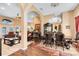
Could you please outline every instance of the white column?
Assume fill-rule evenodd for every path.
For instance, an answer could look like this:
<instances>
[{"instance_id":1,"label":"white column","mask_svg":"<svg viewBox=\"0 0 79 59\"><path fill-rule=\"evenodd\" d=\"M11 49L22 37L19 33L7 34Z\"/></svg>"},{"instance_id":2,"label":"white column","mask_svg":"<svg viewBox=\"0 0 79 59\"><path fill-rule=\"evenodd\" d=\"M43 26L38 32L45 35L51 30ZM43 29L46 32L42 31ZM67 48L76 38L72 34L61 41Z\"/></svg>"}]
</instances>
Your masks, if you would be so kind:
<instances>
[{"instance_id":1,"label":"white column","mask_svg":"<svg viewBox=\"0 0 79 59\"><path fill-rule=\"evenodd\" d=\"M24 37L23 41L24 45L24 49L28 48L27 47L27 16L28 15L24 14ZM25 11L25 13L26 13L26 12Z\"/></svg>"},{"instance_id":2,"label":"white column","mask_svg":"<svg viewBox=\"0 0 79 59\"><path fill-rule=\"evenodd\" d=\"M0 26L0 38L2 38L2 28Z\"/></svg>"},{"instance_id":3,"label":"white column","mask_svg":"<svg viewBox=\"0 0 79 59\"><path fill-rule=\"evenodd\" d=\"M43 37L44 33L44 19L42 15L41 17L41 34Z\"/></svg>"},{"instance_id":4,"label":"white column","mask_svg":"<svg viewBox=\"0 0 79 59\"><path fill-rule=\"evenodd\" d=\"M27 19L28 21L27 16L31 6L33 5L29 4L27 8L25 8L23 18L23 37L22 41L23 45L22 49L25 49L23 50L27 49L28 44L27 39Z\"/></svg>"}]
</instances>

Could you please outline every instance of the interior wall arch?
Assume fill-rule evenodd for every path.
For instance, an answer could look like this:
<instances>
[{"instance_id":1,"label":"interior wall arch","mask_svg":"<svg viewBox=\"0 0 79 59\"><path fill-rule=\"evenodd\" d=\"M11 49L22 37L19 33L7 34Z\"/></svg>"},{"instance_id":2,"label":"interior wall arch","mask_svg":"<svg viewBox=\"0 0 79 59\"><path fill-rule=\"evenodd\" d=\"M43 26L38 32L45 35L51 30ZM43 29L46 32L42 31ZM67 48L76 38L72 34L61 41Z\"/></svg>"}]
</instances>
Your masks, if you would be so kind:
<instances>
[{"instance_id":1,"label":"interior wall arch","mask_svg":"<svg viewBox=\"0 0 79 59\"><path fill-rule=\"evenodd\" d=\"M31 30L34 30L36 29L36 25L39 25L41 28L41 18L39 13L35 11L30 11L26 14L28 15L27 18L28 16L27 20L27 24L28 28L29 26L33 29Z\"/></svg>"}]
</instances>

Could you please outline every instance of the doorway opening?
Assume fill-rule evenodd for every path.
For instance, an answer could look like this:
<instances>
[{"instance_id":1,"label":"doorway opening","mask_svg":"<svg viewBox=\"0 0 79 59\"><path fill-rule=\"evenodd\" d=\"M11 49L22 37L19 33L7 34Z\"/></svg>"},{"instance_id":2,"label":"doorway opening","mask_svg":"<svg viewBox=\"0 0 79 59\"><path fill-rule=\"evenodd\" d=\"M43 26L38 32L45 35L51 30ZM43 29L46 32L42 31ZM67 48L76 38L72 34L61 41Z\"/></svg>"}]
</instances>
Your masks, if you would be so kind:
<instances>
[{"instance_id":1,"label":"doorway opening","mask_svg":"<svg viewBox=\"0 0 79 59\"><path fill-rule=\"evenodd\" d=\"M34 38L40 37L38 36L42 34L40 33L41 29L41 23L40 16L37 12L33 11L32 11L28 13L28 17L27 24L28 28L27 26L27 41L32 41L36 39Z\"/></svg>"}]
</instances>

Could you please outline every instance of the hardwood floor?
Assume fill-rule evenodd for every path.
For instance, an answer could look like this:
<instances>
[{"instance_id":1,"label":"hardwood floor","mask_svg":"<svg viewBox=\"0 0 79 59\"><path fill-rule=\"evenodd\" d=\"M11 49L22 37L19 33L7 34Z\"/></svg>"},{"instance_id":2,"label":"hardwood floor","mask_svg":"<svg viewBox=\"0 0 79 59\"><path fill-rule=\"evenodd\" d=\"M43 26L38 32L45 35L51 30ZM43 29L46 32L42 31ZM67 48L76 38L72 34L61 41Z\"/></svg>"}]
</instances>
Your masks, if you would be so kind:
<instances>
[{"instance_id":1,"label":"hardwood floor","mask_svg":"<svg viewBox=\"0 0 79 59\"><path fill-rule=\"evenodd\" d=\"M40 49L40 47L36 48L34 48L34 45L37 45L39 43L35 44L31 44L29 45L27 50L20 50L10 55L11 56L63 56L63 54L59 55L56 53L58 51L54 51L52 54L51 52L53 51L50 52L46 50ZM66 54L65 56L68 56L69 54L68 55ZM55 52L55 53L54 54L54 52ZM65 54L65 53L64 52L64 54ZM54 55L55 54L57 55Z\"/></svg>"},{"instance_id":2,"label":"hardwood floor","mask_svg":"<svg viewBox=\"0 0 79 59\"><path fill-rule=\"evenodd\" d=\"M36 49L28 48L29 49L24 51L20 50L8 56L50 56L48 53L48 52L41 50Z\"/></svg>"},{"instance_id":3,"label":"hardwood floor","mask_svg":"<svg viewBox=\"0 0 79 59\"><path fill-rule=\"evenodd\" d=\"M25 55L30 56L50 56L47 51L42 50L29 47L26 51L25 49Z\"/></svg>"},{"instance_id":4,"label":"hardwood floor","mask_svg":"<svg viewBox=\"0 0 79 59\"><path fill-rule=\"evenodd\" d=\"M14 53L8 56L24 56L24 51L23 50L19 50Z\"/></svg>"},{"instance_id":5,"label":"hardwood floor","mask_svg":"<svg viewBox=\"0 0 79 59\"><path fill-rule=\"evenodd\" d=\"M22 51L24 50L20 50L10 55L11 56L50 56L47 51L42 50L34 48L33 49L30 45L28 48L29 49Z\"/></svg>"}]
</instances>

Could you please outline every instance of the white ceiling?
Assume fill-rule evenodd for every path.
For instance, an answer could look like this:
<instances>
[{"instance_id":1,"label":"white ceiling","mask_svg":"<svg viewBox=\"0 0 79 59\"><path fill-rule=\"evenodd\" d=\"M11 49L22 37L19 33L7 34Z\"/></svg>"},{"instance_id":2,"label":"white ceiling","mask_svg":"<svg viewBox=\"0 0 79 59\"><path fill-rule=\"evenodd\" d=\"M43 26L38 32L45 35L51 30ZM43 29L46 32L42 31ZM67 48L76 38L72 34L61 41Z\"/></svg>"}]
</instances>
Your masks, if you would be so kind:
<instances>
[{"instance_id":1,"label":"white ceiling","mask_svg":"<svg viewBox=\"0 0 79 59\"><path fill-rule=\"evenodd\" d=\"M15 3L0 3L0 15L3 16L7 16L12 18L16 17L19 12L20 14L20 9L18 5L18 2L17 4Z\"/></svg>"},{"instance_id":2,"label":"white ceiling","mask_svg":"<svg viewBox=\"0 0 79 59\"><path fill-rule=\"evenodd\" d=\"M33 5L40 11L45 15L47 15L52 14L56 16L59 15L64 12L67 11L73 10L77 5L77 3L58 3L60 4L56 7L51 7L51 3L34 3Z\"/></svg>"},{"instance_id":3,"label":"white ceiling","mask_svg":"<svg viewBox=\"0 0 79 59\"><path fill-rule=\"evenodd\" d=\"M63 12L67 11L72 10L77 6L77 3L60 3L59 6L55 7L56 8L52 7L52 9L50 5L52 3L33 3L34 6L41 12L45 15L54 14L55 15L59 15ZM18 3L9 3L11 4L5 3L0 3L0 15L3 16L7 16L13 18L17 16L17 13L21 14L20 13L20 6L19 8Z\"/></svg>"}]
</instances>

